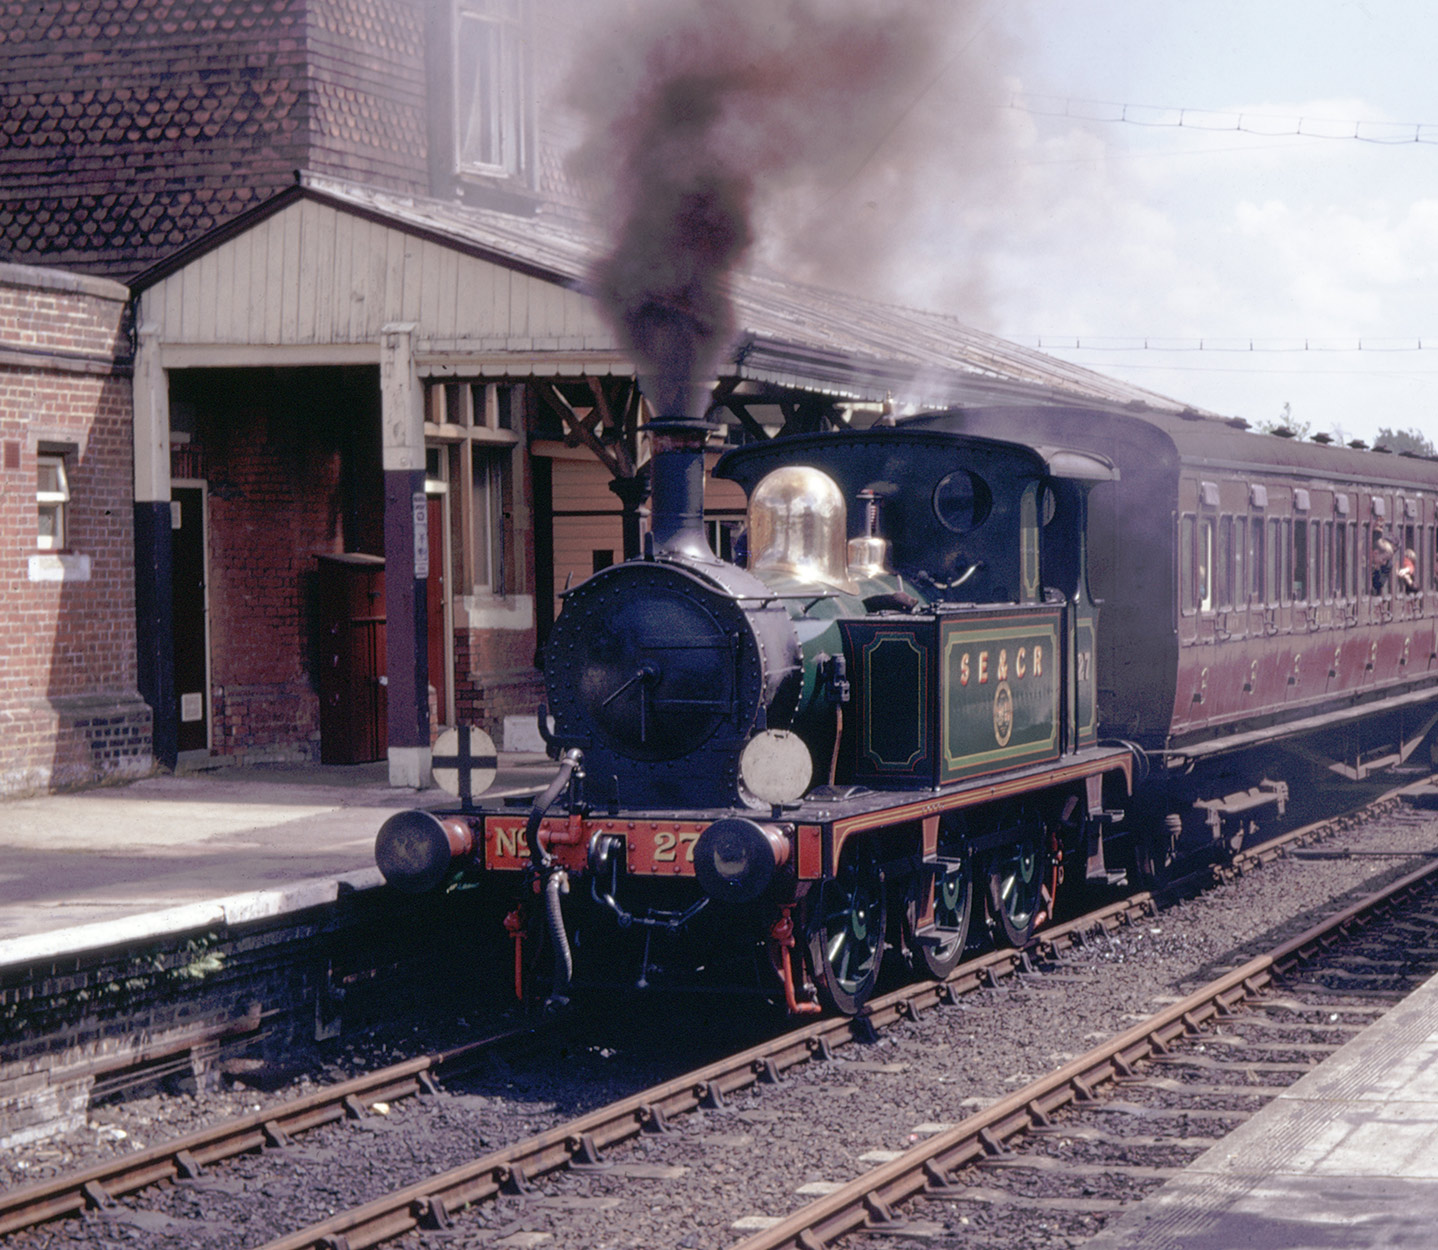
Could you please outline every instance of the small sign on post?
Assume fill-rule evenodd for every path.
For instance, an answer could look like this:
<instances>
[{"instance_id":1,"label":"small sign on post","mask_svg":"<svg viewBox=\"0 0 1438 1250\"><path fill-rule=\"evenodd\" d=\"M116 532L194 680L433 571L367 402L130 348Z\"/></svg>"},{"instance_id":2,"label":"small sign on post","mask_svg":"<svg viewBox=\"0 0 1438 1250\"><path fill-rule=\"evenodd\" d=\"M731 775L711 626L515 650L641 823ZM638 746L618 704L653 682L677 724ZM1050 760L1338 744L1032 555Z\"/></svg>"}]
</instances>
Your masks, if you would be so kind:
<instances>
[{"instance_id":1,"label":"small sign on post","mask_svg":"<svg viewBox=\"0 0 1438 1250\"><path fill-rule=\"evenodd\" d=\"M481 794L492 785L497 775L497 752L492 738L483 730L467 726L445 729L436 740L431 759L431 768L435 783L446 792L459 798L463 809L470 810L475 794Z\"/></svg>"},{"instance_id":2,"label":"small sign on post","mask_svg":"<svg viewBox=\"0 0 1438 1250\"><path fill-rule=\"evenodd\" d=\"M428 575L429 561L428 512L426 496L423 490L412 494L413 531L414 537L414 575L416 579L426 579Z\"/></svg>"}]
</instances>

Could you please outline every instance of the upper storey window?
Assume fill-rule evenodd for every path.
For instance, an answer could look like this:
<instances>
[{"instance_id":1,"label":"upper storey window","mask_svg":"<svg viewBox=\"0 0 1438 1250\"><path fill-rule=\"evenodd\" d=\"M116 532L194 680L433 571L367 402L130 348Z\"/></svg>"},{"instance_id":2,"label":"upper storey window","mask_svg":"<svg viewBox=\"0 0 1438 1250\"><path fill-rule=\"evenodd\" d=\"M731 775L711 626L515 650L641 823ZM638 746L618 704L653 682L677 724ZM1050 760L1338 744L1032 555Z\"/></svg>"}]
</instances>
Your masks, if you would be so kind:
<instances>
[{"instance_id":1,"label":"upper storey window","mask_svg":"<svg viewBox=\"0 0 1438 1250\"><path fill-rule=\"evenodd\" d=\"M455 165L458 178L502 179L527 186L531 180L533 161L533 97L530 64L530 27L525 0L454 0L453 84Z\"/></svg>"}]
</instances>

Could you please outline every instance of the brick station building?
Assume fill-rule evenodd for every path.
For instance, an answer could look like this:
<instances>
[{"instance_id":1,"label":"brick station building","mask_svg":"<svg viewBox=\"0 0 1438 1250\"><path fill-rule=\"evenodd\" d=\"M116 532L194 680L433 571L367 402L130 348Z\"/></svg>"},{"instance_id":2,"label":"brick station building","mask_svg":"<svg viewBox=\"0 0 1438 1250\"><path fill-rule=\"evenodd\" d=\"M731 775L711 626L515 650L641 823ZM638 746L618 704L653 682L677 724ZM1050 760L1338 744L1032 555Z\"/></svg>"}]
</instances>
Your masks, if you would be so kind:
<instances>
[{"instance_id":1,"label":"brick station building","mask_svg":"<svg viewBox=\"0 0 1438 1250\"><path fill-rule=\"evenodd\" d=\"M437 726L475 723L499 735L532 719L543 697L536 658L565 585L639 549L646 449L634 372L584 287L599 248L559 164L560 137L540 87L559 70L547 51L564 9L545 0L248 0L15 0L0 21L0 437L4 491L0 512L0 794L78 784L199 760L387 759L394 784L423 784ZM923 375L928 403L1009 395L1164 400L936 316L752 277L737 286L742 332L718 379L724 443L875 419L886 397ZM722 483L707 498L717 548L741 516L743 497Z\"/></svg>"},{"instance_id":2,"label":"brick station building","mask_svg":"<svg viewBox=\"0 0 1438 1250\"><path fill-rule=\"evenodd\" d=\"M131 409L127 288L110 280L0 262L0 795L141 774L151 767L151 710L138 695L131 478Z\"/></svg>"}]
</instances>

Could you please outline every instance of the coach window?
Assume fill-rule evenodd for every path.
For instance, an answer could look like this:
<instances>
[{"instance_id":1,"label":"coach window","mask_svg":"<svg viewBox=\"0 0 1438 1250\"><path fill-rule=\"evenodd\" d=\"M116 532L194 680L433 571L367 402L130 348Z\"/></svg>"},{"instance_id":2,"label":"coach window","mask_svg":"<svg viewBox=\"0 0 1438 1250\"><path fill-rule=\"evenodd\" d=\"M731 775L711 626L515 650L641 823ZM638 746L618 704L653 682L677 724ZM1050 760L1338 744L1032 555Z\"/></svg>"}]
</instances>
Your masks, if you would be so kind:
<instances>
[{"instance_id":1,"label":"coach window","mask_svg":"<svg viewBox=\"0 0 1438 1250\"><path fill-rule=\"evenodd\" d=\"M69 483L64 454L56 452L41 452L37 458L37 466L38 548L46 550L59 550L68 547L70 495Z\"/></svg>"},{"instance_id":2,"label":"coach window","mask_svg":"<svg viewBox=\"0 0 1438 1250\"><path fill-rule=\"evenodd\" d=\"M1224 608L1232 607L1235 587L1233 516L1225 515L1218 519L1218 546L1216 600L1219 607Z\"/></svg>"},{"instance_id":3,"label":"coach window","mask_svg":"<svg viewBox=\"0 0 1438 1250\"><path fill-rule=\"evenodd\" d=\"M1197 566L1196 565L1198 607L1203 611L1212 611L1214 604L1213 592L1214 552L1214 520L1209 517L1204 517L1199 520L1198 535Z\"/></svg>"},{"instance_id":4,"label":"coach window","mask_svg":"<svg viewBox=\"0 0 1438 1250\"><path fill-rule=\"evenodd\" d=\"M1249 580L1247 572L1247 517L1237 515L1234 519L1233 561L1234 565L1233 599L1234 605L1241 608L1246 606L1249 598Z\"/></svg>"},{"instance_id":5,"label":"coach window","mask_svg":"<svg viewBox=\"0 0 1438 1250\"><path fill-rule=\"evenodd\" d=\"M1305 602L1308 597L1308 557L1307 524L1303 518L1295 518L1292 524L1292 545L1290 569L1291 598L1297 602Z\"/></svg>"},{"instance_id":6,"label":"coach window","mask_svg":"<svg viewBox=\"0 0 1438 1250\"><path fill-rule=\"evenodd\" d=\"M1339 562L1333 548L1333 521L1323 521L1323 598L1337 598L1340 589L1339 576ZM1314 525L1320 524L1314 520Z\"/></svg>"},{"instance_id":7,"label":"coach window","mask_svg":"<svg viewBox=\"0 0 1438 1250\"><path fill-rule=\"evenodd\" d=\"M1249 566L1252 583L1251 594L1253 602L1261 605L1267 601L1264 542L1265 528L1262 517L1253 517L1250 524L1250 539Z\"/></svg>"},{"instance_id":8,"label":"coach window","mask_svg":"<svg viewBox=\"0 0 1438 1250\"><path fill-rule=\"evenodd\" d=\"M1270 603L1276 605L1282 600L1284 581L1283 575L1282 544L1283 521L1277 518L1270 518L1267 527L1267 539L1265 547L1265 575Z\"/></svg>"},{"instance_id":9,"label":"coach window","mask_svg":"<svg viewBox=\"0 0 1438 1250\"><path fill-rule=\"evenodd\" d=\"M1178 558L1178 575L1181 612L1191 613L1196 605L1194 548L1195 540L1195 518L1191 515L1183 515L1179 521Z\"/></svg>"}]
</instances>

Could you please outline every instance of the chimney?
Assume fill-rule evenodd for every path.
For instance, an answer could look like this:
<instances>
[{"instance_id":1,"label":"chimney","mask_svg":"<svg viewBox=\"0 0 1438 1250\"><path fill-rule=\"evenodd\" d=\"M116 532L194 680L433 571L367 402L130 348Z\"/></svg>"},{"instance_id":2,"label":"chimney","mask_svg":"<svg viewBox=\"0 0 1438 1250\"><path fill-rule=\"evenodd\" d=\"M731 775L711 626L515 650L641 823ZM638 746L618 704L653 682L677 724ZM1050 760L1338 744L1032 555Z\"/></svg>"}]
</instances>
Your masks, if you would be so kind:
<instances>
[{"instance_id":1,"label":"chimney","mask_svg":"<svg viewBox=\"0 0 1438 1250\"><path fill-rule=\"evenodd\" d=\"M651 554L655 556L676 556L710 564L721 563L709 545L704 526L704 447L708 436L719 428L717 424L683 413L657 416L643 427L651 439L651 513L650 526Z\"/></svg>"}]
</instances>

